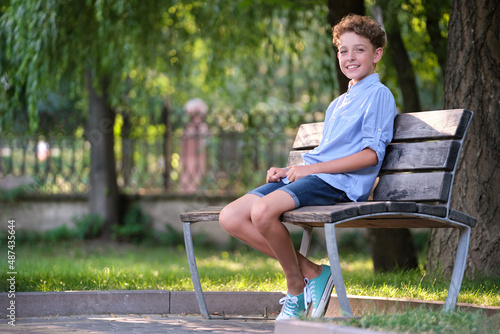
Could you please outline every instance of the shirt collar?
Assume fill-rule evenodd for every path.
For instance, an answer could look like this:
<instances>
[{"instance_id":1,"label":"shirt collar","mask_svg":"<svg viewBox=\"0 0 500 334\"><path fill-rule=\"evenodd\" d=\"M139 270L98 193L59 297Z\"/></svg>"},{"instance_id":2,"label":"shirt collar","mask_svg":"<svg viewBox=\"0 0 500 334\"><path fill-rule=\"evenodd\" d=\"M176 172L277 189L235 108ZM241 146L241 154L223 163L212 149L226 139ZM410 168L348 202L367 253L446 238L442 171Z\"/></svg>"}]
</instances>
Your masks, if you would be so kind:
<instances>
[{"instance_id":1,"label":"shirt collar","mask_svg":"<svg viewBox=\"0 0 500 334\"><path fill-rule=\"evenodd\" d=\"M370 86L375 83L380 82L380 81L378 73L373 73L360 81L354 85L352 79L349 83L348 88L348 94L356 94L364 90Z\"/></svg>"}]
</instances>

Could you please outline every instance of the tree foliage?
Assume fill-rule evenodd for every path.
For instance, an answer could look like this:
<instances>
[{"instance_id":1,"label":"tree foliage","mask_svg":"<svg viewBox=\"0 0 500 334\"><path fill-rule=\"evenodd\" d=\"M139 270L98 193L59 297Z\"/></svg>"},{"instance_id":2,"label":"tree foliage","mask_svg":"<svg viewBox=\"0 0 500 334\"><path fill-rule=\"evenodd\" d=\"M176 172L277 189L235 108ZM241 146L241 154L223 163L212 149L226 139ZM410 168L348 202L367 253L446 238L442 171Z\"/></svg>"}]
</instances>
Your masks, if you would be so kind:
<instances>
[{"instance_id":1,"label":"tree foliage","mask_svg":"<svg viewBox=\"0 0 500 334\"><path fill-rule=\"evenodd\" d=\"M149 49L160 42L157 32L161 30L161 12L157 1L58 1L54 0L42 1L24 1L12 0L5 10L0 21L1 35L5 42L5 56L0 65L0 73L9 86L7 94L9 104L5 108L5 121L13 118L16 110L25 108L29 112L30 127L33 131L38 125L38 117L39 102L46 99L48 92L60 90L61 84L65 85L70 96L85 96L83 80L85 71L90 67L95 74L96 80L105 76L109 81L115 105L119 98L124 74L142 64L152 60L151 53L142 51Z\"/></svg>"},{"instance_id":2,"label":"tree foliage","mask_svg":"<svg viewBox=\"0 0 500 334\"><path fill-rule=\"evenodd\" d=\"M84 87L83 74L86 68L92 68L97 83L99 77L106 76L109 81L110 104L118 111L134 115L153 115L158 118L165 100L169 98L176 111L189 99L195 96L205 99L216 113L232 109L239 121L251 110L264 103L269 106L294 106L307 112L322 111L339 90L335 78L336 58L331 44L330 27L327 21L328 9L326 1L234 1L220 0L198 1L96 1L14 0L1 7L0 32L3 45L0 72L9 89L2 91L2 125L27 109L32 130L39 125L37 114L48 93L64 91L64 96L70 96L76 99L73 104L78 113L85 114L87 109ZM400 2L392 0L401 27L402 35L416 73L424 107L429 109L442 103L442 78L435 53L431 50L426 14L436 1L431 0L415 0ZM382 63L379 69L383 79L396 94L400 96L396 75L391 66ZM446 38L446 7L439 5L439 34ZM367 8L369 12L373 2L368 1Z\"/></svg>"}]
</instances>

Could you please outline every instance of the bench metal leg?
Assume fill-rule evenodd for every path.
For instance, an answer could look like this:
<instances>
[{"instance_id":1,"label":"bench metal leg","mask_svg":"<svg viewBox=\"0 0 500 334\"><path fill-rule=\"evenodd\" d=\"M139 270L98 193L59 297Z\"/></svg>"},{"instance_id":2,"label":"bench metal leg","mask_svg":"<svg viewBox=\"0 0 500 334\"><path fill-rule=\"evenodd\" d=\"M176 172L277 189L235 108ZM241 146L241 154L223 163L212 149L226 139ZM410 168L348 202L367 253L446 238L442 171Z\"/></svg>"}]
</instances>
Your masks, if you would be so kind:
<instances>
[{"instance_id":1,"label":"bench metal leg","mask_svg":"<svg viewBox=\"0 0 500 334\"><path fill-rule=\"evenodd\" d=\"M300 254L302 254L305 258L307 255L310 247L312 236L312 232L313 228L308 226L305 226L301 228L303 228L303 232L301 244L300 249Z\"/></svg>"},{"instance_id":2,"label":"bench metal leg","mask_svg":"<svg viewBox=\"0 0 500 334\"><path fill-rule=\"evenodd\" d=\"M193 285L196 297L199 307L201 315L205 318L210 318L208 312L200 280L195 257L194 252L193 242L190 222L184 222L183 225L184 238L190 271Z\"/></svg>"},{"instance_id":3,"label":"bench metal leg","mask_svg":"<svg viewBox=\"0 0 500 334\"><path fill-rule=\"evenodd\" d=\"M466 261L469 247L471 228L466 226L461 228L459 238L453 271L450 285L448 293L443 310L445 312L449 312L453 311L456 305L458 297L460 291L465 270L466 266Z\"/></svg>"},{"instance_id":4,"label":"bench metal leg","mask_svg":"<svg viewBox=\"0 0 500 334\"><path fill-rule=\"evenodd\" d=\"M340 261L338 253L338 248L336 239L335 226L334 224L325 224L325 235L328 255L330 263L331 270L340 307L342 316L348 316L352 317L353 315L347 296L343 279L340 266Z\"/></svg>"}]
</instances>

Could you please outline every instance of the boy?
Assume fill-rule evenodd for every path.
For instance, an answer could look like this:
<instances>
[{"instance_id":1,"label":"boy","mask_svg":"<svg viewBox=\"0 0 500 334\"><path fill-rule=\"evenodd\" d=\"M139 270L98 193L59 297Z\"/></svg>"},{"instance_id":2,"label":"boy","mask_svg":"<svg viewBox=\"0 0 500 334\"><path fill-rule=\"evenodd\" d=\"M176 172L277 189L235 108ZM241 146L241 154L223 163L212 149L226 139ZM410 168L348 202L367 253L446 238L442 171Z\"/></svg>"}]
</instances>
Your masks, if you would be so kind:
<instances>
[{"instance_id":1,"label":"boy","mask_svg":"<svg viewBox=\"0 0 500 334\"><path fill-rule=\"evenodd\" d=\"M333 42L338 50L338 59L342 72L351 80L347 92L333 101L326 111L323 138L317 148L303 155L304 164L287 168L270 168L267 173L267 183L227 205L220 214L220 224L227 232L263 253L278 260L285 274L287 285L287 296L279 301L284 306L276 320L295 318L307 313L309 305L312 301L311 317L319 317L323 315L334 285L329 266L315 264L294 250L288 230L279 219L282 213L301 206L326 205L348 201L363 201L367 199L380 169L385 153L386 146L392 141L394 119L397 113L394 98L388 88L381 84L375 68L382 56L386 42L385 33L377 22L370 18L356 15L349 15L333 28Z\"/></svg>"}]
</instances>

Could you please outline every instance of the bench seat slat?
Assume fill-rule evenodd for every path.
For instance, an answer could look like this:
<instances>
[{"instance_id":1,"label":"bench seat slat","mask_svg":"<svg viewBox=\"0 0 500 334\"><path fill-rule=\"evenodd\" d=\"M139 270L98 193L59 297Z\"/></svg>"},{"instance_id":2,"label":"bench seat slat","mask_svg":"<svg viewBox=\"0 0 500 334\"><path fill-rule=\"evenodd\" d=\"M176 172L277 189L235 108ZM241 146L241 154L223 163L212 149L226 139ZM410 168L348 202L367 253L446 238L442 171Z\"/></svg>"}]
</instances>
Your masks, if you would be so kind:
<instances>
[{"instance_id":1,"label":"bench seat slat","mask_svg":"<svg viewBox=\"0 0 500 334\"><path fill-rule=\"evenodd\" d=\"M319 222L332 222L357 216L359 212L357 203L340 203L332 206L311 206L303 207L283 213L281 219L285 222L312 222L310 223Z\"/></svg>"},{"instance_id":2,"label":"bench seat slat","mask_svg":"<svg viewBox=\"0 0 500 334\"><path fill-rule=\"evenodd\" d=\"M434 216L429 208L422 210L425 212L420 212L420 207L416 208L419 212L409 212L391 211L359 215L337 219L333 216L329 214L329 209L334 209L337 205L332 206L324 206L322 215L316 215L312 212L292 210L283 215L283 221L299 226L322 227L329 223L337 223L336 228L447 228L455 226L452 222L448 221L445 217L441 217L446 208L445 206L439 206L441 209L433 211L438 214ZM451 219L454 221L473 227L475 226L475 219L460 212L456 212L454 217L460 217L460 219ZM346 219L351 219L342 223L341 221ZM369 202L358 203L363 205Z\"/></svg>"},{"instance_id":3,"label":"bench seat slat","mask_svg":"<svg viewBox=\"0 0 500 334\"><path fill-rule=\"evenodd\" d=\"M471 227L475 227L477 223L477 218L475 218L466 214L453 209L451 209L449 214L449 218L452 220L468 225Z\"/></svg>"},{"instance_id":4,"label":"bench seat slat","mask_svg":"<svg viewBox=\"0 0 500 334\"><path fill-rule=\"evenodd\" d=\"M417 203L418 212L422 214L425 214L440 217L446 217L447 213L447 210L446 205L432 205L421 203Z\"/></svg>"},{"instance_id":5,"label":"bench seat slat","mask_svg":"<svg viewBox=\"0 0 500 334\"><path fill-rule=\"evenodd\" d=\"M180 218L182 222L190 222L195 223L193 222L212 221L219 221L219 214L223 207L211 206L213 207L207 207L202 209L189 212L181 213Z\"/></svg>"},{"instance_id":6,"label":"bench seat slat","mask_svg":"<svg viewBox=\"0 0 500 334\"><path fill-rule=\"evenodd\" d=\"M332 223L358 216L375 214L388 212L409 213L418 213L416 202L400 202L378 201L367 201L365 202L352 202L340 203L328 206L313 206L303 207L286 212L281 217L282 221L290 223L302 222L315 223Z\"/></svg>"},{"instance_id":7,"label":"bench seat slat","mask_svg":"<svg viewBox=\"0 0 500 334\"><path fill-rule=\"evenodd\" d=\"M283 213L282 221L289 223L309 223L313 226L323 226L324 223L330 223L358 216L387 212L410 213L419 213L442 218L446 217L446 205L432 205L420 203L410 202L372 201L366 202L356 202L342 203L330 206L317 206L303 207ZM181 214L181 221L194 223L199 222L218 221L220 212L223 207L208 207L206 208ZM455 210L450 210L450 219L467 225L473 227L477 224L477 219ZM392 220L396 218L392 217L377 217L376 220L387 219ZM338 227L347 227L344 224ZM361 226L357 223L357 227ZM374 219L367 219L371 221Z\"/></svg>"},{"instance_id":8,"label":"bench seat slat","mask_svg":"<svg viewBox=\"0 0 500 334\"><path fill-rule=\"evenodd\" d=\"M420 217L408 214L392 215L387 214L387 216L374 216L370 218L361 218L337 224L335 228L449 228L454 226L453 223L443 220L438 217L435 218L431 217Z\"/></svg>"}]
</instances>

